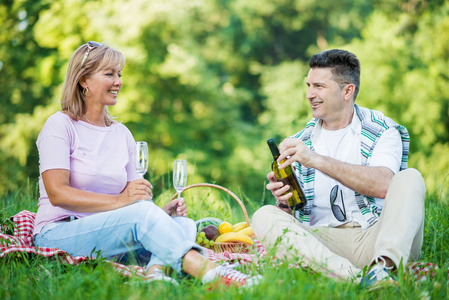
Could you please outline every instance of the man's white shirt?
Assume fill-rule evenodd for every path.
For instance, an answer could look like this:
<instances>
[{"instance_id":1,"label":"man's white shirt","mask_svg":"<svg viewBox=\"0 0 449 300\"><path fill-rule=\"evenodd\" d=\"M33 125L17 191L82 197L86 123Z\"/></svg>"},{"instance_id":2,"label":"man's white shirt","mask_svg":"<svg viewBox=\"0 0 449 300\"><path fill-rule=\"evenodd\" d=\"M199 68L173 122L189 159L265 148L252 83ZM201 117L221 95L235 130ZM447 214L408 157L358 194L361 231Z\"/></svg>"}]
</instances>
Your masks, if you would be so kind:
<instances>
[{"instance_id":1,"label":"man's white shirt","mask_svg":"<svg viewBox=\"0 0 449 300\"><path fill-rule=\"evenodd\" d=\"M357 205L354 191L344 186L340 183L316 169L315 174L315 196L312 208L310 225L315 226L323 226L334 227L349 222L356 222L363 226L366 222ZM327 130L322 127L322 121L318 122L311 136L311 141L316 153L341 161L351 164L357 165L361 165L361 124L355 112L352 121L348 126L342 129L333 131ZM395 174L399 171L402 158L402 144L399 132L396 128L390 128L383 133L379 139L377 144L373 151L369 164L370 167L379 166L383 166L388 168ZM335 204L340 206L343 211L342 198L343 198L347 218L345 222L339 222L332 213L330 202L330 191L338 183L339 189L343 191L343 197L339 191ZM380 213L383 206L384 199L376 198L376 205Z\"/></svg>"}]
</instances>

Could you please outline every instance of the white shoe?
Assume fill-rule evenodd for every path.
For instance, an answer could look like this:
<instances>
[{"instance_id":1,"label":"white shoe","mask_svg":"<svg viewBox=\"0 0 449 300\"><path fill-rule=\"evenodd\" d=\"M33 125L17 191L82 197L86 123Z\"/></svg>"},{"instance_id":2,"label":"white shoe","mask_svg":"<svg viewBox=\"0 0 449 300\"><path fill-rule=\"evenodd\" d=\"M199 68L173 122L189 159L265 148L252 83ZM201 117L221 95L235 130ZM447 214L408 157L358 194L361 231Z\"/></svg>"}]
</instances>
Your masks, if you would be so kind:
<instances>
[{"instance_id":1,"label":"white shoe","mask_svg":"<svg viewBox=\"0 0 449 300\"><path fill-rule=\"evenodd\" d=\"M245 287L245 288L254 286L259 284L263 277L261 275L253 276L245 274L240 271L233 269L239 265L238 263L232 265L228 263L224 263L224 264L217 267L209 271L203 276L202 281L203 284L211 283L213 281L220 278L221 283L223 283L227 286L236 285L240 287Z\"/></svg>"},{"instance_id":2,"label":"white shoe","mask_svg":"<svg viewBox=\"0 0 449 300\"><path fill-rule=\"evenodd\" d=\"M177 281L174 279L168 276L166 276L162 270L156 268L152 273L144 277L146 282L158 281L162 281L169 282L174 285L178 286L179 285Z\"/></svg>"},{"instance_id":3,"label":"white shoe","mask_svg":"<svg viewBox=\"0 0 449 300\"><path fill-rule=\"evenodd\" d=\"M398 285L390 273L393 267L386 267L384 259L380 258L383 262L383 264L377 263L370 269L367 275L362 278L360 285L360 287L366 289L373 290L386 285Z\"/></svg>"}]
</instances>

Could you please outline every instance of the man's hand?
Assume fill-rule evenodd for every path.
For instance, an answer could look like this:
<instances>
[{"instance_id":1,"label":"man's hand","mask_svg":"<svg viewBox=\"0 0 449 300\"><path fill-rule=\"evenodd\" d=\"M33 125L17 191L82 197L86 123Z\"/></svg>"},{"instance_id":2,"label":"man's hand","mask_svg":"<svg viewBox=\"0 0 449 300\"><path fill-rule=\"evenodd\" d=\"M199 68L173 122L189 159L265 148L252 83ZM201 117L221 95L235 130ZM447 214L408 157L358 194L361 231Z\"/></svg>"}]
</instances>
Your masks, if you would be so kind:
<instances>
[{"instance_id":1,"label":"man's hand","mask_svg":"<svg viewBox=\"0 0 449 300\"><path fill-rule=\"evenodd\" d=\"M380 167L363 166L346 163L329 157L318 154L309 149L301 140L292 138L286 138L279 144L280 155L277 161L287 160L278 167L283 168L291 164L296 161L302 165L309 168L314 168L339 182L345 186L361 194L382 199L385 198L391 179L394 174L391 170L386 167Z\"/></svg>"},{"instance_id":2,"label":"man's hand","mask_svg":"<svg viewBox=\"0 0 449 300\"><path fill-rule=\"evenodd\" d=\"M318 156L315 152L311 151L301 140L292 138L286 138L280 143L279 147L280 155L278 159L279 162L285 159L285 161L279 167L281 170L296 161L302 165L306 167L314 167L314 163Z\"/></svg>"},{"instance_id":3,"label":"man's hand","mask_svg":"<svg viewBox=\"0 0 449 300\"><path fill-rule=\"evenodd\" d=\"M293 196L294 195L290 192L285 195L282 194L286 193L290 188L289 184L285 186L283 182L279 182L277 181L273 172L271 172L267 174L267 178L269 182L266 187L267 189L271 191L276 200L276 206L285 212L290 213L291 213L291 209L289 208L282 208L278 205L281 204L287 206L287 200Z\"/></svg>"}]
</instances>

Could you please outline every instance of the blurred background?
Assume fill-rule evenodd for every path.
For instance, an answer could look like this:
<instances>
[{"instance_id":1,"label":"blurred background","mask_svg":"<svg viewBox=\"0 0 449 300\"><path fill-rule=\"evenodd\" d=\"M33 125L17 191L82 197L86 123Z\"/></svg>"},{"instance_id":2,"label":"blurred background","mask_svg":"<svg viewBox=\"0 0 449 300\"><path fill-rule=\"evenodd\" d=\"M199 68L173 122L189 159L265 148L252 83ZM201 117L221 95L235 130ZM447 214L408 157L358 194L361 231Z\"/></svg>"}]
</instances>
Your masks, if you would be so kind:
<instances>
[{"instance_id":1,"label":"blurred background","mask_svg":"<svg viewBox=\"0 0 449 300\"><path fill-rule=\"evenodd\" d=\"M265 140L274 136L278 142L302 129L312 115L305 96L308 61L313 54L327 48L341 48L356 53L362 64L361 91L356 102L360 105L379 110L408 128L411 136L411 151L409 166L419 169L425 177L428 194L448 203L449 145L449 1L441 0L276 0L112 0L106 1L52 0L0 0L0 196L13 193L25 186L35 185L38 175L38 159L35 141L47 117L60 109L61 90L69 59L76 48L90 40L104 42L122 51L126 57L126 66L122 73L123 86L116 105L110 109L113 116L128 127L136 139L149 142L150 166L146 177L155 184L155 193L174 193L171 183L171 170L174 158L186 158L189 163L189 184L204 182L215 183L226 187L243 199L250 211L274 200L265 191L266 178L272 159Z\"/></svg>"}]
</instances>

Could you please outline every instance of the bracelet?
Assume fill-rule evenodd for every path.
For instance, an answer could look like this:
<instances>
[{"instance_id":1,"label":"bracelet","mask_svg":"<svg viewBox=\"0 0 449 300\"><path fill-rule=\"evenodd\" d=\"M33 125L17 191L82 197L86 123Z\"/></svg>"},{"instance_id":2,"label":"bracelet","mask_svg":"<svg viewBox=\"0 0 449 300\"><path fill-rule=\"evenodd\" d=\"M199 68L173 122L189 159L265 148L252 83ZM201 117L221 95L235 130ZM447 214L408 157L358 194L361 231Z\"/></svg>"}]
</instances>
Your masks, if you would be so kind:
<instances>
[{"instance_id":1,"label":"bracelet","mask_svg":"<svg viewBox=\"0 0 449 300\"><path fill-rule=\"evenodd\" d=\"M281 203L278 201L277 200L276 204L279 208L286 209L292 209L287 205L285 205Z\"/></svg>"}]
</instances>

